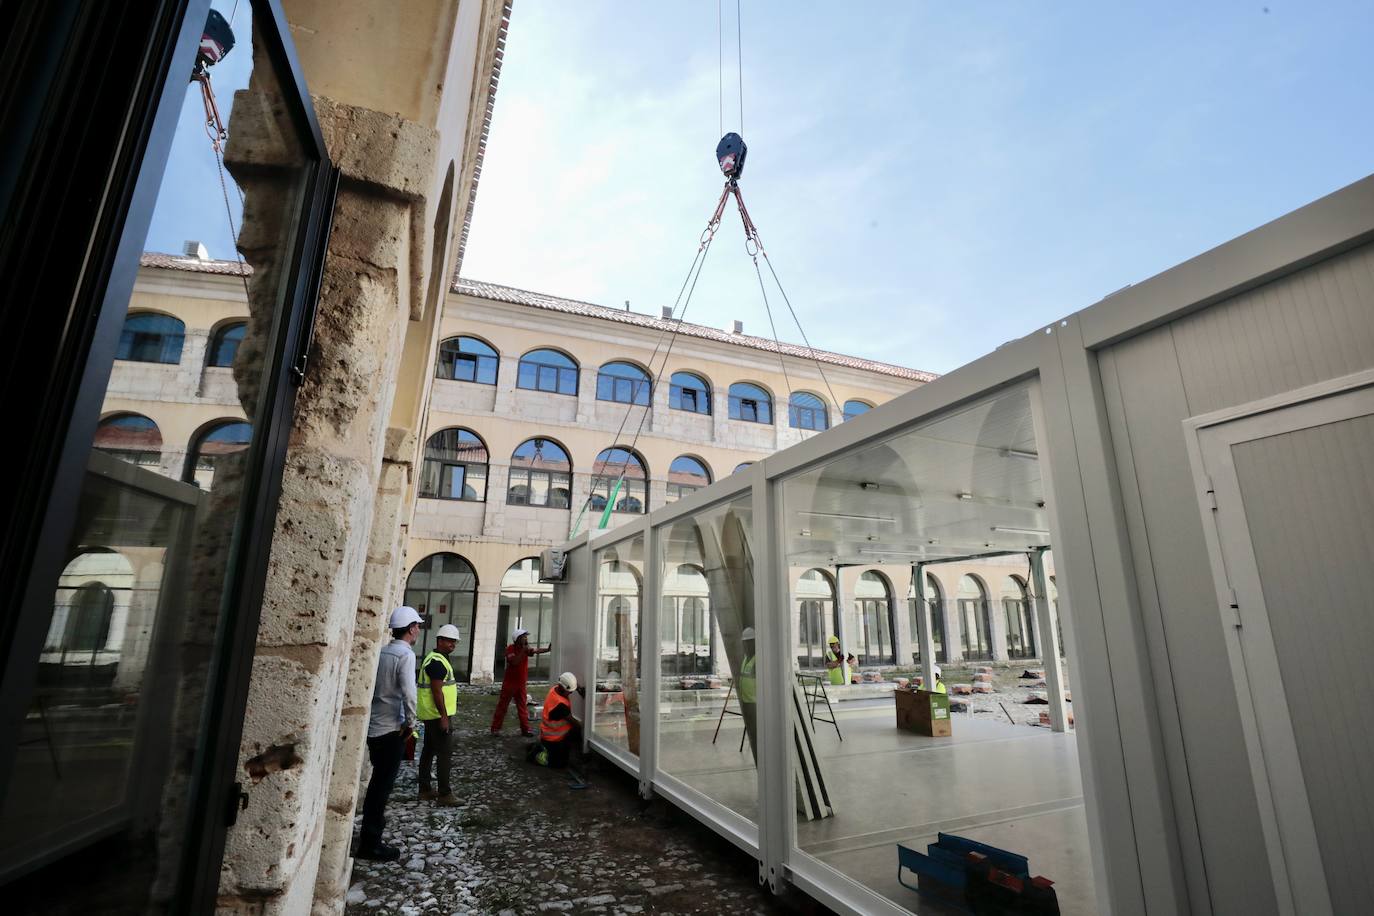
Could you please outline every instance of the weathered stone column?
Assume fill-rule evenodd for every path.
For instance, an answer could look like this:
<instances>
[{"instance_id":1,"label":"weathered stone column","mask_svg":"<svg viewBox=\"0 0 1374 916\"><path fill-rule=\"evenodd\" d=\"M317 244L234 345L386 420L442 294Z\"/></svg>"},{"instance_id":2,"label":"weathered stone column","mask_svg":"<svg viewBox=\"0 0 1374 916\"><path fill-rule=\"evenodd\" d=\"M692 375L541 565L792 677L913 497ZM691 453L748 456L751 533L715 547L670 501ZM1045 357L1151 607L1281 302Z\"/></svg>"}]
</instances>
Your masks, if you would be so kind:
<instances>
[{"instance_id":1,"label":"weathered stone column","mask_svg":"<svg viewBox=\"0 0 1374 916\"><path fill-rule=\"evenodd\" d=\"M355 638L365 571L380 540L373 537L375 497L395 483L395 472L381 479L386 430L410 308L416 246L414 208L421 208L434 171L435 131L404 119L319 98L314 103L327 147L342 175L306 379L298 392L278 508L240 752L240 767L249 796L248 808L230 831L221 871L220 911L286 914L310 913L322 851L329 845L331 881L341 854L339 809L348 807L345 791L330 793L340 736L356 735L358 715L342 730L343 705L370 694L375 671L369 633L363 633L362 659ZM233 109L236 138L254 135L241 92ZM235 171L251 209L257 188L251 167ZM240 141L235 157L252 165L252 145ZM342 900L320 902L324 912L341 910ZM361 615L371 625L372 603Z\"/></svg>"},{"instance_id":2,"label":"weathered stone column","mask_svg":"<svg viewBox=\"0 0 1374 916\"><path fill-rule=\"evenodd\" d=\"M315 892L314 912L333 913L342 911L352 869L351 844L360 777L367 754L366 739L379 650L387 639L387 621L403 587L401 578L406 530L402 523L408 514L406 497L416 451L416 437L412 431L389 428L387 434L368 551L357 608L356 619L334 755Z\"/></svg>"},{"instance_id":3,"label":"weathered stone column","mask_svg":"<svg viewBox=\"0 0 1374 916\"><path fill-rule=\"evenodd\" d=\"M470 682L476 684L494 682L494 654L492 650L496 643L498 619L500 584L479 584L476 599L476 604L470 644L473 652L470 677Z\"/></svg>"},{"instance_id":4,"label":"weathered stone column","mask_svg":"<svg viewBox=\"0 0 1374 916\"><path fill-rule=\"evenodd\" d=\"M578 388L576 421L578 425L584 425L591 422L596 413L596 389L598 374L597 367L584 367L579 368L579 384Z\"/></svg>"},{"instance_id":5,"label":"weathered stone column","mask_svg":"<svg viewBox=\"0 0 1374 916\"><path fill-rule=\"evenodd\" d=\"M901 585L902 580L893 578L893 630L894 650L897 665L909 665L913 663L913 654L919 650L919 632L914 632L911 623L911 605L909 597L912 579L911 567L906 567L908 574L905 587Z\"/></svg>"}]
</instances>

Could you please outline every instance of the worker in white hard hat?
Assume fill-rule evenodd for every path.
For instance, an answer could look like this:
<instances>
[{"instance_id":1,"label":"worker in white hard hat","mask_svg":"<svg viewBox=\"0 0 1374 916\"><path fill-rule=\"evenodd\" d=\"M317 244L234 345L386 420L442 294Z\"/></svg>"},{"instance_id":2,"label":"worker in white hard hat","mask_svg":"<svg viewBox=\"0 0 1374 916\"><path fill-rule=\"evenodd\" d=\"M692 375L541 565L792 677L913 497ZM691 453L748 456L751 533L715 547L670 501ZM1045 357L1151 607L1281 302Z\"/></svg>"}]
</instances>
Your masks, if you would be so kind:
<instances>
[{"instance_id":1,"label":"worker in white hard hat","mask_svg":"<svg viewBox=\"0 0 1374 916\"><path fill-rule=\"evenodd\" d=\"M747 704L751 706L757 703L755 667L755 631L753 627L746 627L741 633L743 660L736 683L736 692L742 705Z\"/></svg>"},{"instance_id":2,"label":"worker in white hard hat","mask_svg":"<svg viewBox=\"0 0 1374 916\"><path fill-rule=\"evenodd\" d=\"M400 606L391 613L389 623L392 639L381 651L371 706L367 743L373 770L364 799L362 824L356 857L380 861L394 861L399 858L399 850L382 842L386 808L404 752L406 741L415 727L417 702L414 645L419 635L422 617L413 607Z\"/></svg>"},{"instance_id":3,"label":"worker in white hard hat","mask_svg":"<svg viewBox=\"0 0 1374 916\"><path fill-rule=\"evenodd\" d=\"M457 713L457 681L449 657L456 648L461 636L458 627L450 623L441 627L436 634L435 648L425 656L420 668L417 714L424 727L424 742L419 761L418 780L420 801L434 799L439 806L457 806L462 803L452 795L450 784L452 729L451 717ZM434 791L431 771L435 763L438 770L438 791Z\"/></svg>"},{"instance_id":4,"label":"worker in white hard hat","mask_svg":"<svg viewBox=\"0 0 1374 916\"><path fill-rule=\"evenodd\" d=\"M929 688L931 692L946 694L947 690L946 686L942 679L942 668L937 664L933 664L932 669L933 685Z\"/></svg>"},{"instance_id":5,"label":"worker in white hard hat","mask_svg":"<svg viewBox=\"0 0 1374 916\"><path fill-rule=\"evenodd\" d=\"M550 647L530 647L528 637L530 632L523 628L517 628L511 643L505 650L505 662L501 693L491 722L490 731L493 736L500 734L508 705L514 702L521 727L521 734L526 737L535 737L530 725L528 707L526 703L529 657L550 652Z\"/></svg>"},{"instance_id":6,"label":"worker in white hard hat","mask_svg":"<svg viewBox=\"0 0 1374 916\"><path fill-rule=\"evenodd\" d=\"M582 738L580 721L573 715L571 697L574 692L585 698L585 687L579 686L576 676L570 672L564 672L550 689L545 699L540 728L539 741L531 746L526 758L537 764L554 768L567 767L572 752L580 745Z\"/></svg>"}]
</instances>

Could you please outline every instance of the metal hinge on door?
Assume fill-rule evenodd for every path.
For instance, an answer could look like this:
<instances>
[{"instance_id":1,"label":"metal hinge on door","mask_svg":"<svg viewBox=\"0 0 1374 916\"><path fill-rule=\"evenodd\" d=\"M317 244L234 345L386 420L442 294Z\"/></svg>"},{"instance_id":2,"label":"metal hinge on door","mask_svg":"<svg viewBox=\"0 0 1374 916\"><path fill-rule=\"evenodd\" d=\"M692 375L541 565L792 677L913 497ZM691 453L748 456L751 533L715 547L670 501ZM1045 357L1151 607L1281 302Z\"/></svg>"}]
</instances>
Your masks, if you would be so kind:
<instances>
[{"instance_id":1,"label":"metal hinge on door","mask_svg":"<svg viewBox=\"0 0 1374 916\"><path fill-rule=\"evenodd\" d=\"M1242 625L1242 621L1239 609L1237 596L1234 588L1228 587L1229 598L1233 619L1233 625L1239 629Z\"/></svg>"},{"instance_id":2,"label":"metal hinge on door","mask_svg":"<svg viewBox=\"0 0 1374 916\"><path fill-rule=\"evenodd\" d=\"M1210 474L1207 478L1207 489L1205 493L1210 509L1214 511L1218 510L1218 504L1216 498L1215 489Z\"/></svg>"}]
</instances>

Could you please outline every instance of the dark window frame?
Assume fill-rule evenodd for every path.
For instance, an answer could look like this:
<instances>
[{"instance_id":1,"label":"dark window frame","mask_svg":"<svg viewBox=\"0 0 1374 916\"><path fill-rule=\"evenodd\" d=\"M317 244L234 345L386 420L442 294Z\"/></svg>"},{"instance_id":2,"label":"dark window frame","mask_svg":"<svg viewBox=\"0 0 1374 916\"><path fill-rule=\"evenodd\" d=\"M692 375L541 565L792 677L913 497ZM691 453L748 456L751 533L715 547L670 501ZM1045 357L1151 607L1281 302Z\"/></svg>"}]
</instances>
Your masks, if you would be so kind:
<instances>
[{"instance_id":1,"label":"dark window frame","mask_svg":"<svg viewBox=\"0 0 1374 916\"><path fill-rule=\"evenodd\" d=\"M235 321L224 324L213 333L206 353L206 367L211 368L231 368L236 357L238 349L246 332L247 321ZM229 340L229 336L237 331L239 335L232 340L232 351L226 358L221 352Z\"/></svg>"},{"instance_id":2,"label":"dark window frame","mask_svg":"<svg viewBox=\"0 0 1374 916\"><path fill-rule=\"evenodd\" d=\"M789 402L789 426L793 428L815 431L824 431L829 429L828 409L822 400L813 395L802 393L794 393ZM813 404L797 403L797 397L804 396L816 399L817 403Z\"/></svg>"},{"instance_id":3,"label":"dark window frame","mask_svg":"<svg viewBox=\"0 0 1374 916\"><path fill-rule=\"evenodd\" d=\"M669 397L669 405L670 409L702 415L712 415L712 398L710 385L703 379L693 373L685 372L674 372L670 378ZM673 381L680 376L686 376L695 379L701 386L700 388L685 386Z\"/></svg>"},{"instance_id":4,"label":"dark window frame","mask_svg":"<svg viewBox=\"0 0 1374 916\"><path fill-rule=\"evenodd\" d=\"M441 342L436 363L436 378L446 380L493 386L498 383L500 356L494 347L479 338L468 335L457 335ZM462 350L462 341L473 341L488 349L491 353L475 353ZM445 374L446 361L452 368L450 374ZM465 366L466 370L460 377L459 365Z\"/></svg>"},{"instance_id":5,"label":"dark window frame","mask_svg":"<svg viewBox=\"0 0 1374 916\"><path fill-rule=\"evenodd\" d=\"M140 310L126 315L121 331L115 358L120 361L164 365L179 365L184 354L185 324L181 319L159 312ZM143 318L153 318L175 323L181 331L142 331L128 327L130 322ZM144 350L154 348L160 353L155 357L144 354Z\"/></svg>"},{"instance_id":6,"label":"dark window frame","mask_svg":"<svg viewBox=\"0 0 1374 916\"><path fill-rule=\"evenodd\" d=\"M422 469L417 494L418 498L463 502L486 502L490 473L490 452L484 440L475 432L464 427L449 427L435 432L427 439L422 458ZM487 456L485 461L438 458L429 456L430 443L443 434L452 431L469 434ZM430 468L436 465L439 469L436 481L438 489L432 489L426 485L431 477ZM464 495L472 479L480 476L481 484L480 492L473 486L473 496ZM447 495L452 493L452 483L456 474L460 476L459 496ZM470 469L482 468L480 475L471 474ZM460 435L459 442L465 442Z\"/></svg>"},{"instance_id":7,"label":"dark window frame","mask_svg":"<svg viewBox=\"0 0 1374 916\"><path fill-rule=\"evenodd\" d=\"M595 400L639 406L650 406L653 385L651 376L639 366L623 361L614 361L604 365L598 370ZM606 371L606 366L626 366L639 373L640 377L635 378L625 375Z\"/></svg>"},{"instance_id":8,"label":"dark window frame","mask_svg":"<svg viewBox=\"0 0 1374 916\"><path fill-rule=\"evenodd\" d=\"M575 360L561 353L573 366L567 366L532 358L527 354L518 360L516 388L566 396L578 396L580 387L579 382L580 367ZM532 370L532 383L527 384L526 368ZM530 352L559 352L548 348L541 348Z\"/></svg>"}]
</instances>

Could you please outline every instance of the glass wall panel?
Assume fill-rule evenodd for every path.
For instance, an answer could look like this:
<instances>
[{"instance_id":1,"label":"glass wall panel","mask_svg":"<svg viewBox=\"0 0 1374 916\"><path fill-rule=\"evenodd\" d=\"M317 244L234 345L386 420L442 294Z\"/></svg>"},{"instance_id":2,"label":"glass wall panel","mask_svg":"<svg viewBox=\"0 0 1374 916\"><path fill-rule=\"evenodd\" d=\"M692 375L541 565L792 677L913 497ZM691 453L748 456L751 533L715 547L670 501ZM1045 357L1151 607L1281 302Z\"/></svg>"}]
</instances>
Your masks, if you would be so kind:
<instances>
[{"instance_id":1,"label":"glass wall panel","mask_svg":"<svg viewBox=\"0 0 1374 916\"><path fill-rule=\"evenodd\" d=\"M1006 576L1002 584L1002 607L1005 617L1007 654L1009 659L1028 659L1036 656L1036 647L1031 618L1033 611L1025 584L1022 580L1015 576Z\"/></svg>"},{"instance_id":2,"label":"glass wall panel","mask_svg":"<svg viewBox=\"0 0 1374 916\"><path fill-rule=\"evenodd\" d=\"M471 565L463 557L450 553L438 553L425 558L416 565L407 580L404 595L404 602L418 611L424 619L419 641L413 647L421 660L433 647L438 628L451 623L458 627L460 636L457 646L449 658L458 680L469 680L471 668L472 633L475 616L477 577Z\"/></svg>"},{"instance_id":3,"label":"glass wall panel","mask_svg":"<svg viewBox=\"0 0 1374 916\"><path fill-rule=\"evenodd\" d=\"M1052 879L1061 913L1098 913L1075 734L1008 721L1035 722L1023 688L1007 688L973 670L977 664L944 666L949 695L865 682L846 684L815 665L830 624L830 571L864 566L876 575L845 577L845 651L872 653L875 641L864 629L883 631L882 604L892 605L891 580L877 577L878 570L1048 547L1047 523L1029 392L1019 386L873 444L843 452L780 483L783 580L791 583L790 619L799 669L788 709L790 767L784 774L796 799L794 863L827 868L902 909L921 913L979 911L969 900L947 909L905 887L928 880L896 867L900 847L924 854L945 834L1028 858L1027 873ZM991 654L990 608L1002 591L971 577L943 596L927 577L926 601L949 599L970 656ZM949 840L947 863L965 860ZM1013 712L1002 716L999 701ZM951 712L951 700L965 708Z\"/></svg>"},{"instance_id":4,"label":"glass wall panel","mask_svg":"<svg viewBox=\"0 0 1374 916\"><path fill-rule=\"evenodd\" d=\"M892 665L896 663L891 591L888 581L881 573L870 570L862 573L856 584L853 605L848 625L850 646L845 649L854 654L860 666Z\"/></svg>"},{"instance_id":5,"label":"glass wall panel","mask_svg":"<svg viewBox=\"0 0 1374 916\"><path fill-rule=\"evenodd\" d=\"M242 714L231 698L237 659L253 653L253 630L244 621L264 573L258 549L273 530L260 496L281 469L266 444L290 421L278 411L287 377L285 335L314 257L301 246L309 201L324 162L303 120L299 90L279 53L274 21L262 5L245 2L219 20L234 32L233 47L191 76L192 59L184 51L164 80L179 104L164 136L134 143L146 124L137 94L154 91L157 73L129 96L127 138L91 134L89 146L151 151L149 160L121 162L109 176L110 199L87 201L104 225L149 226L146 236L119 240L122 275L127 251L142 251L138 281L127 301L116 301L111 289L81 290L81 302L54 303L74 316L64 343L76 357L53 379L79 386L53 501L47 506L31 569L5 569L26 584L28 600L4 611L18 636L3 648L7 731L0 743L0 875L7 912L143 914L189 912L187 881L197 869L183 858L217 842L228 784L207 785L229 739L223 723ZM139 4L70 17L72 32L20 19L17 33L55 65L86 47L84 36L98 22L111 41L148 25L147 42L118 53L161 57L161 20ZM206 362L233 367L219 379L212 409L228 422L192 438L207 415L200 383ZM83 338L102 301L106 321L125 315L118 343ZM212 79L224 125L208 135L202 87ZM141 195L126 208L122 190L146 168L138 188L157 192L149 221ZM232 347L222 341L207 355L215 330L231 318L238 329ZM106 249L93 238L71 239L73 259ZM86 405L97 405L106 422L85 428ZM91 279L103 273L73 261L73 271ZM212 468L213 485L198 472L203 462ZM182 475L187 454L195 474Z\"/></svg>"},{"instance_id":6,"label":"glass wall panel","mask_svg":"<svg viewBox=\"0 0 1374 916\"><path fill-rule=\"evenodd\" d=\"M663 597L660 623L659 768L750 820L757 819L754 571L751 550L751 497L746 496L670 523L661 529L660 540Z\"/></svg>"},{"instance_id":7,"label":"glass wall panel","mask_svg":"<svg viewBox=\"0 0 1374 916\"><path fill-rule=\"evenodd\" d=\"M505 647L511 643L514 632L518 629L528 630L528 644L532 647L551 646L553 634L553 584L540 582L541 560L537 556L521 560L511 566L502 579L498 610L498 636L495 649L494 676L499 681L505 673ZM551 653L532 656L529 661L528 675L531 682L550 680Z\"/></svg>"},{"instance_id":8,"label":"glass wall panel","mask_svg":"<svg viewBox=\"0 0 1374 916\"><path fill-rule=\"evenodd\" d=\"M639 702L640 656L639 638L643 597L644 543L642 534L597 551L597 571L596 679L594 699L593 734L637 756L640 748L640 706Z\"/></svg>"}]
</instances>

